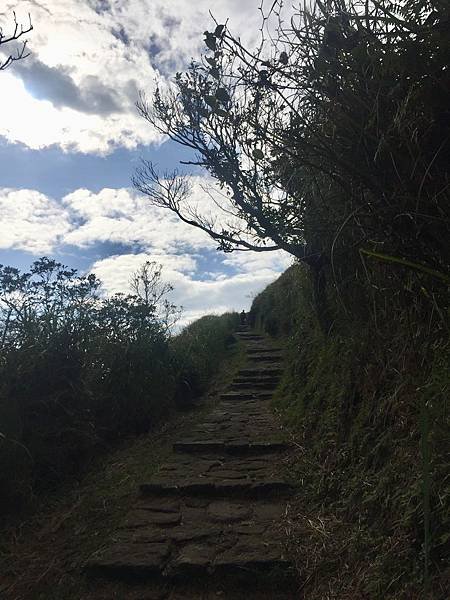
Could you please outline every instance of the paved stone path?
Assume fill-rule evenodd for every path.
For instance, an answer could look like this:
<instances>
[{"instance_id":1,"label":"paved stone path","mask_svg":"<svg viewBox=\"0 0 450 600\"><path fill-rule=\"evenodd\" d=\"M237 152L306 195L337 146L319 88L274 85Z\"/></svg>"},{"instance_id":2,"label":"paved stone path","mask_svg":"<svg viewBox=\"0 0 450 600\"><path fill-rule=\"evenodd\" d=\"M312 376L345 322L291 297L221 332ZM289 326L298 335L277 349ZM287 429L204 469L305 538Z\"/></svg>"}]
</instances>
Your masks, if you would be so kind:
<instances>
[{"instance_id":1,"label":"paved stone path","mask_svg":"<svg viewBox=\"0 0 450 600\"><path fill-rule=\"evenodd\" d=\"M173 446L174 453L153 479L141 484L141 499L127 516L122 526L114 533L109 546L97 552L88 563L89 572L103 576L128 579L141 578L168 580L232 576L255 582L266 574L272 580L287 579L291 573L291 566L284 549L285 535L283 517L290 488L280 473L283 453L287 450L270 408L270 399L281 373L281 352L268 346L265 339L244 329L237 334L246 345L247 362L206 420L196 426Z\"/></svg>"}]
</instances>

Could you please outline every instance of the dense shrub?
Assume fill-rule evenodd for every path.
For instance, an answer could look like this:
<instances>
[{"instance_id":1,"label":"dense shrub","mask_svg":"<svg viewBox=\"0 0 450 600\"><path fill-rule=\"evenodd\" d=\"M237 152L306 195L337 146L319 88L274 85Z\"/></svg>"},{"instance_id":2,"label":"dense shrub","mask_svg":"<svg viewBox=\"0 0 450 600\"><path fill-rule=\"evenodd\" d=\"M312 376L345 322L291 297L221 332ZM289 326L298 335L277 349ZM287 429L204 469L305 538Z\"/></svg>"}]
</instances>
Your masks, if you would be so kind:
<instances>
[{"instance_id":1,"label":"dense shrub","mask_svg":"<svg viewBox=\"0 0 450 600\"><path fill-rule=\"evenodd\" d=\"M44 258L35 262L27 274L11 267L0 267L1 310L0 396L0 504L28 496L38 487L45 486L77 471L98 446L123 436L147 432L175 408L175 396L178 404L202 392L224 356L236 320L236 316L207 317L195 322L174 338L170 338L167 325L173 312L170 305L156 291L142 295L117 295L104 299L99 298L97 291L100 283L94 276L82 277L55 261ZM164 302L163 311L155 302L156 297ZM156 270L156 284L161 271Z\"/></svg>"},{"instance_id":2,"label":"dense shrub","mask_svg":"<svg viewBox=\"0 0 450 600\"><path fill-rule=\"evenodd\" d=\"M425 585L435 582L437 599L440 573L444 566L449 490L445 457L449 388L448 365L450 346L445 336L422 330L423 322L415 301L408 305L402 297L391 297L391 304L383 310L381 298L375 295L375 305L359 307L365 311L366 319L358 318L359 311L352 311L352 304L342 307L338 295L328 292L328 300L334 317L331 330L324 334L315 309L313 282L305 267L296 264L254 299L250 317L258 328L282 337L287 354L286 370L276 396L276 404L287 423L292 427L306 451L306 460L301 459L292 466L294 479L302 484L301 492L303 504L329 523L344 522L345 532L339 542L346 550L337 561L334 548L327 557L327 543L322 544L314 567L320 569L320 561L328 565L327 578L341 577L346 564L356 563L363 556L373 557L362 567L363 589L368 598L420 598L425 573ZM304 567L304 577L312 577L312 572ZM305 547L300 551L311 553L313 549Z\"/></svg>"}]
</instances>

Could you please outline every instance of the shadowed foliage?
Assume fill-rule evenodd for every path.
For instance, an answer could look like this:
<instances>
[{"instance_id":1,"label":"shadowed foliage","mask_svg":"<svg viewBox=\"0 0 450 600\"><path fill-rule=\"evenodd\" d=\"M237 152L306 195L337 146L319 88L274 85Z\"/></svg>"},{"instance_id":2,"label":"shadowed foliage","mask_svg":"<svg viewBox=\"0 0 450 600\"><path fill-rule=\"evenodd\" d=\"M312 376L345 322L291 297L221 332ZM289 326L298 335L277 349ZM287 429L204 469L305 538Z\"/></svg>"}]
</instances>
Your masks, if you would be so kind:
<instances>
[{"instance_id":1,"label":"shadowed foliage","mask_svg":"<svg viewBox=\"0 0 450 600\"><path fill-rule=\"evenodd\" d=\"M23 273L12 267L0 267L1 346L0 357L0 425L1 503L30 498L36 489L57 482L78 470L95 451L117 438L146 432L171 414L176 405L185 406L204 389L205 384L216 371L231 342L230 334L238 319L237 314L206 318L173 338L168 334L177 309L164 298L170 287L160 283L161 268L147 262L132 280L136 295L117 294L108 298L99 298L98 291L100 281L93 275L79 277L75 271L47 257L34 262L29 272Z\"/></svg>"},{"instance_id":2,"label":"shadowed foliage","mask_svg":"<svg viewBox=\"0 0 450 600\"><path fill-rule=\"evenodd\" d=\"M293 481L300 486L298 503L293 503L290 518L292 551L297 555L297 564L301 580L306 580L305 596L314 600L324 598L330 586L338 598L356 597L401 599L444 598L449 493L447 449L450 345L442 331L429 329L430 319L424 320L420 301L392 295L389 305L384 302L385 289L373 294L373 304L366 307L365 318L359 317L361 307L348 304L345 312L336 293L328 297L333 314L333 329L325 336L314 307L314 290L305 268L295 264L254 300L250 317L256 327L282 340L286 351L286 369L275 399L275 405L294 435L296 451L290 466Z\"/></svg>"}]
</instances>

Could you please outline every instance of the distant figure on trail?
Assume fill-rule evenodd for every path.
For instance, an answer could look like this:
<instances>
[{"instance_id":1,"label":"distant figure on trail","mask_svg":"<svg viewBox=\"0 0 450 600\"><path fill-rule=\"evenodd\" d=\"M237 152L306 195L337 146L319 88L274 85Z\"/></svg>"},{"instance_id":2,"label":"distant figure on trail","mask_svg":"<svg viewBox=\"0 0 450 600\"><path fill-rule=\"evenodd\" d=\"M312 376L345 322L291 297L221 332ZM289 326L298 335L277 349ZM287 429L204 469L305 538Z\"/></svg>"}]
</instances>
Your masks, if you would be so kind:
<instances>
[{"instance_id":1,"label":"distant figure on trail","mask_svg":"<svg viewBox=\"0 0 450 600\"><path fill-rule=\"evenodd\" d=\"M243 309L242 312L240 314L240 324L242 325L246 325L247 323L247 316L245 311Z\"/></svg>"}]
</instances>

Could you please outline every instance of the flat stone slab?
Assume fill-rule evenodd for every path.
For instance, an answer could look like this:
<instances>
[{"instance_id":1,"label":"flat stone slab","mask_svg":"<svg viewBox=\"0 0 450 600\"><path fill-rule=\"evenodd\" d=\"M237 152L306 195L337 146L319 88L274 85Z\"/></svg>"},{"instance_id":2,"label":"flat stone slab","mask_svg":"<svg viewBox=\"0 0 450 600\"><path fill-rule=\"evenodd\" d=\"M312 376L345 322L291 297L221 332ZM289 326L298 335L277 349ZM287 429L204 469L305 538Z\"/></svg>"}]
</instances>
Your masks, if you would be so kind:
<instances>
[{"instance_id":1,"label":"flat stone slab","mask_svg":"<svg viewBox=\"0 0 450 600\"><path fill-rule=\"evenodd\" d=\"M265 372L260 370L257 370L252 373L252 372L245 375L239 375L233 379L232 385L239 383L248 383L248 384L261 382L277 384L280 380L280 376L277 374L273 374L269 372Z\"/></svg>"},{"instance_id":2,"label":"flat stone slab","mask_svg":"<svg viewBox=\"0 0 450 600\"><path fill-rule=\"evenodd\" d=\"M166 541L161 541L150 543L146 542L140 543L131 541L120 544L114 544L105 552L98 553L88 561L87 567L91 574L121 578L158 576L164 569L171 554L171 545Z\"/></svg>"},{"instance_id":3,"label":"flat stone slab","mask_svg":"<svg viewBox=\"0 0 450 600\"><path fill-rule=\"evenodd\" d=\"M189 434L174 444L174 450L178 452L199 452L206 453L210 452L226 454L259 454L267 452L276 452L287 447L281 440L281 432L275 424L268 400L265 396L250 394L241 394L238 403L234 397L234 393L222 395L223 400L209 416L207 421L193 427Z\"/></svg>"},{"instance_id":4,"label":"flat stone slab","mask_svg":"<svg viewBox=\"0 0 450 600\"><path fill-rule=\"evenodd\" d=\"M230 391L258 390L270 392L274 390L277 385L279 380L270 378L271 379L249 380L235 380L230 386Z\"/></svg>"},{"instance_id":5,"label":"flat stone slab","mask_svg":"<svg viewBox=\"0 0 450 600\"><path fill-rule=\"evenodd\" d=\"M262 569L266 575L281 568L286 572L291 566L285 552L284 543L285 534L281 526L285 503L263 500L243 502L235 499L212 500L198 503L189 498L181 498L178 507L182 519L172 525L156 523L151 517L156 512L167 515L167 505L172 511L173 497L162 497L157 499L142 500L135 510L150 516L148 522L136 521L133 510L128 516L126 522L114 535L110 543L91 557L86 566L90 572L119 578L142 577L169 579L190 576L202 577L216 574L220 576L225 572L237 574L251 580L260 576Z\"/></svg>"},{"instance_id":6,"label":"flat stone slab","mask_svg":"<svg viewBox=\"0 0 450 600\"><path fill-rule=\"evenodd\" d=\"M237 332L234 334L240 338L240 339L245 340L255 340L259 341L264 342L265 338L261 335L249 332Z\"/></svg>"},{"instance_id":7,"label":"flat stone slab","mask_svg":"<svg viewBox=\"0 0 450 600\"><path fill-rule=\"evenodd\" d=\"M280 355L282 351L282 349L278 347L263 347L259 344L256 344L249 346L246 349L247 355L258 354L273 354Z\"/></svg>"},{"instance_id":8,"label":"flat stone slab","mask_svg":"<svg viewBox=\"0 0 450 600\"><path fill-rule=\"evenodd\" d=\"M284 442L275 439L258 442L252 442L245 438L243 439L236 439L236 441L207 440L202 441L185 439L175 443L173 447L176 452L198 453L209 452L217 452L235 455L258 455L270 452L284 451L288 448L288 444Z\"/></svg>"},{"instance_id":9,"label":"flat stone slab","mask_svg":"<svg viewBox=\"0 0 450 600\"><path fill-rule=\"evenodd\" d=\"M218 456L214 454L195 455L185 454L175 454L164 464L156 475L148 482L143 483L139 488L145 494L169 495L201 494L216 496L228 494L234 495L257 496L263 494L276 493L280 494L292 491L290 487L279 474L279 453L265 453L257 456L236 456L230 455ZM176 504L171 512L161 513L161 519L177 513Z\"/></svg>"},{"instance_id":10,"label":"flat stone slab","mask_svg":"<svg viewBox=\"0 0 450 600\"><path fill-rule=\"evenodd\" d=\"M275 495L279 496L288 494L292 492L292 486L281 479L266 480L254 482L232 478L214 482L207 482L200 480L187 480L179 485L174 484L166 481L161 482L157 480L140 486L141 491L144 495L148 494L152 495L183 494L201 495L212 497L223 497L227 496L238 497L266 497L270 495Z\"/></svg>"}]
</instances>

